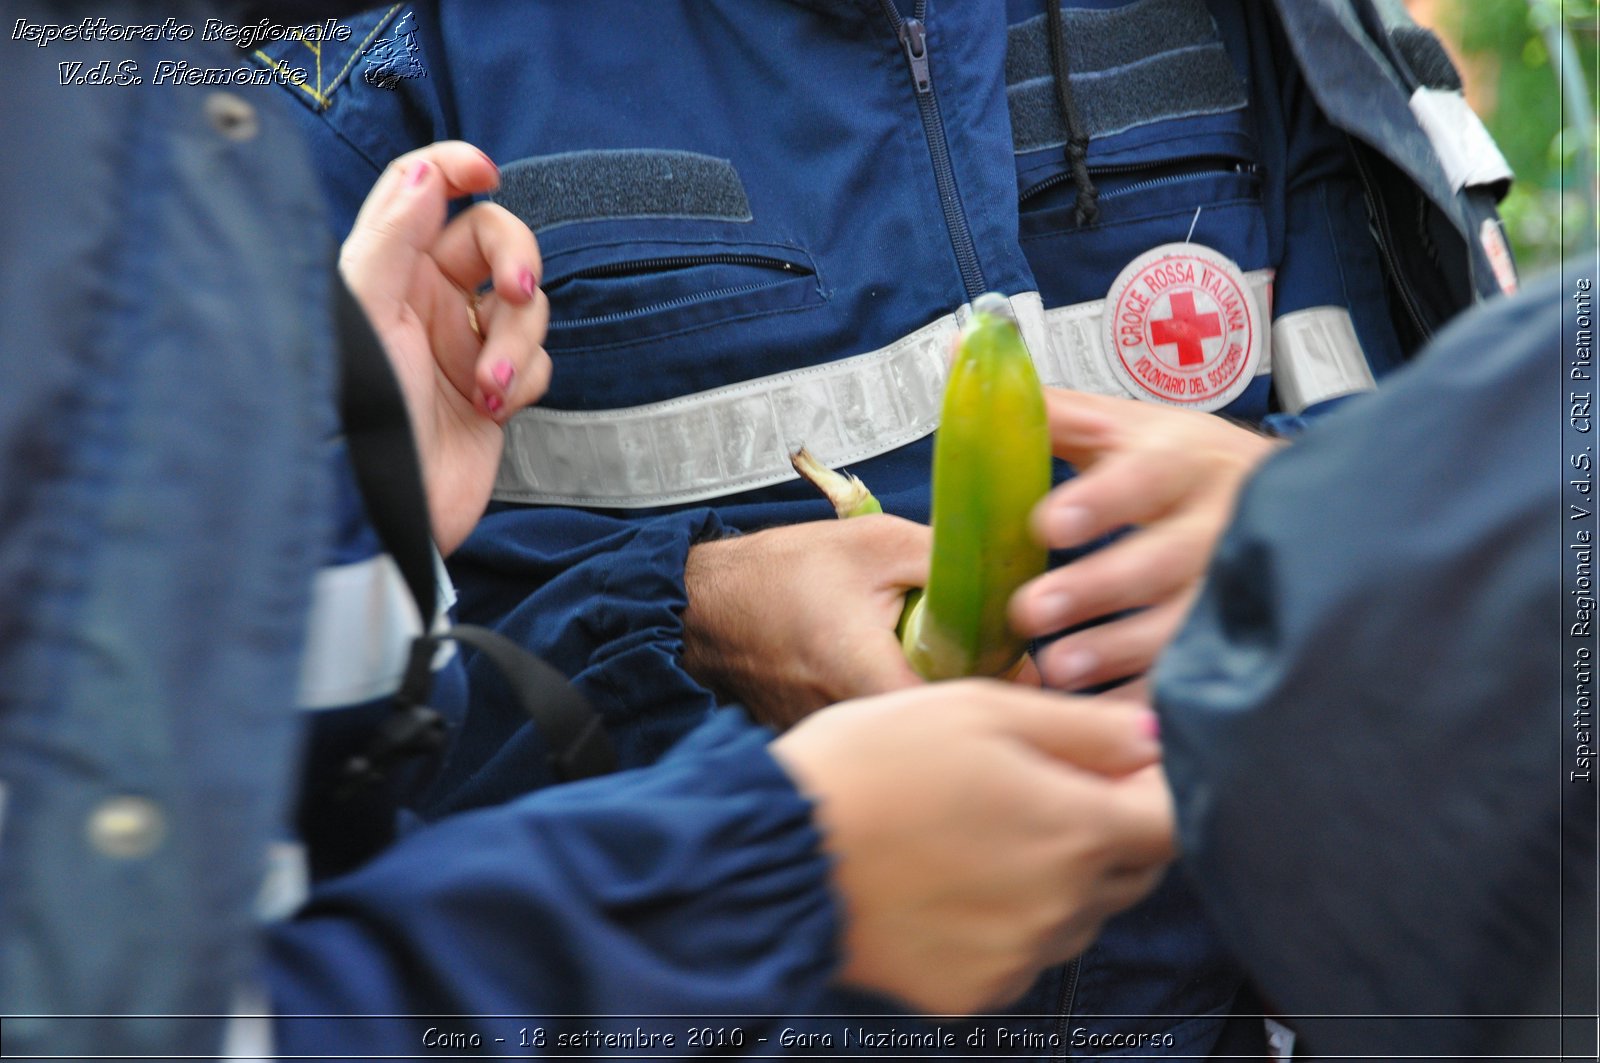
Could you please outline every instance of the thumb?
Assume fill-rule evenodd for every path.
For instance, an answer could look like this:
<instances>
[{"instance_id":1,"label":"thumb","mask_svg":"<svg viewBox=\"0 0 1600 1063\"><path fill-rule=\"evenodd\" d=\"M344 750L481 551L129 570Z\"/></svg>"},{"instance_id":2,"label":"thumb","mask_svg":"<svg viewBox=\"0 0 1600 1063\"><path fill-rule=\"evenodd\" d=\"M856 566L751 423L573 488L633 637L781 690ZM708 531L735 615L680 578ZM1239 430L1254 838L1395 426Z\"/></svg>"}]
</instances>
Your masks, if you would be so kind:
<instances>
[{"instance_id":1,"label":"thumb","mask_svg":"<svg viewBox=\"0 0 1600 1063\"><path fill-rule=\"evenodd\" d=\"M445 225L447 206L447 187L437 165L425 158L408 158L388 168L365 201L340 252L340 270L368 311L405 300L418 257L431 248Z\"/></svg>"},{"instance_id":2,"label":"thumb","mask_svg":"<svg viewBox=\"0 0 1600 1063\"><path fill-rule=\"evenodd\" d=\"M1085 770L1111 776L1126 775L1157 762L1161 753L1155 714L1144 708L1131 705L1096 703L1086 699L1009 684L975 683L996 727L1047 756Z\"/></svg>"},{"instance_id":3,"label":"thumb","mask_svg":"<svg viewBox=\"0 0 1600 1063\"><path fill-rule=\"evenodd\" d=\"M924 681L909 665L896 637L889 630L858 633L845 653L843 668L849 672L849 688L853 697L880 694L922 685Z\"/></svg>"},{"instance_id":4,"label":"thumb","mask_svg":"<svg viewBox=\"0 0 1600 1063\"><path fill-rule=\"evenodd\" d=\"M350 234L341 249L340 266L347 282L362 299L383 300L374 306L405 299L418 256L431 252L446 223L448 203L455 198L492 191L499 183L499 172L492 160L479 149L462 141L442 141L414 150L394 160L384 171L364 202Z\"/></svg>"},{"instance_id":5,"label":"thumb","mask_svg":"<svg viewBox=\"0 0 1600 1063\"><path fill-rule=\"evenodd\" d=\"M870 566L879 586L903 588L924 587L928 579L933 531L929 526L888 514L852 517L841 526L862 537L861 549L855 552L859 558Z\"/></svg>"}]
</instances>

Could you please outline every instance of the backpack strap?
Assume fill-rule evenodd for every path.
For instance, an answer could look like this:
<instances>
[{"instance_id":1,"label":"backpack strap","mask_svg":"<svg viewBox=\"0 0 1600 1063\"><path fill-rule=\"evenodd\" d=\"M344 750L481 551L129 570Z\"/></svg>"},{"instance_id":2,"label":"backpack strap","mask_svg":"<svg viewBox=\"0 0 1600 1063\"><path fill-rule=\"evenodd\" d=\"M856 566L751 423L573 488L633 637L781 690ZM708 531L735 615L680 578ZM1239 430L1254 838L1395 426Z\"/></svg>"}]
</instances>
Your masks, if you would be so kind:
<instances>
[{"instance_id":1,"label":"backpack strap","mask_svg":"<svg viewBox=\"0 0 1600 1063\"><path fill-rule=\"evenodd\" d=\"M402 393L379 340L341 278L334 278L335 319L340 357L340 405L353 472L373 528L397 565L418 610L425 631L413 641L401 686L393 698L394 709L365 750L345 764L343 793L379 780L399 761L440 749L449 740L443 717L427 704L432 694L434 656L443 642L454 641L475 648L504 675L518 703L543 733L555 777L568 781L615 771L616 757L599 717L562 674L505 636L483 627L459 624L440 632L429 631L437 600L437 581L421 467Z\"/></svg>"}]
</instances>

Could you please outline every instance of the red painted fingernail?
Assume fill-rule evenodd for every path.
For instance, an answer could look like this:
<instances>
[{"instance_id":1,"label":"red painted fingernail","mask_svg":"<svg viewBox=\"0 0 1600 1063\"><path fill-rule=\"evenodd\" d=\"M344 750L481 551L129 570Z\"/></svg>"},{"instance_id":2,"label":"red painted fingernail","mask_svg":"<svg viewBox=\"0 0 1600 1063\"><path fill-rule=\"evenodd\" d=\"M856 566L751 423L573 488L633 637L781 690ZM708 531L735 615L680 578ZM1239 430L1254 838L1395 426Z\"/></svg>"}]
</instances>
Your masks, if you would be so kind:
<instances>
[{"instance_id":1,"label":"red painted fingernail","mask_svg":"<svg viewBox=\"0 0 1600 1063\"><path fill-rule=\"evenodd\" d=\"M485 407L491 415L498 414L503 407L503 400L497 395L489 394L485 399Z\"/></svg>"},{"instance_id":2,"label":"red painted fingernail","mask_svg":"<svg viewBox=\"0 0 1600 1063\"><path fill-rule=\"evenodd\" d=\"M409 180L409 185L415 187L421 184L426 178L430 170L430 165L426 162L419 162L411 173Z\"/></svg>"},{"instance_id":3,"label":"red painted fingernail","mask_svg":"<svg viewBox=\"0 0 1600 1063\"><path fill-rule=\"evenodd\" d=\"M1153 712L1146 712L1140 722L1141 732L1149 739L1159 742L1161 731L1159 717Z\"/></svg>"},{"instance_id":4,"label":"red painted fingernail","mask_svg":"<svg viewBox=\"0 0 1600 1063\"><path fill-rule=\"evenodd\" d=\"M538 279L535 273L530 269L523 269L519 276L519 283L522 290L529 299L533 298L537 289Z\"/></svg>"},{"instance_id":5,"label":"red painted fingernail","mask_svg":"<svg viewBox=\"0 0 1600 1063\"><path fill-rule=\"evenodd\" d=\"M492 371L492 376L502 390L508 390L515 375L515 370L509 361L501 360Z\"/></svg>"}]
</instances>

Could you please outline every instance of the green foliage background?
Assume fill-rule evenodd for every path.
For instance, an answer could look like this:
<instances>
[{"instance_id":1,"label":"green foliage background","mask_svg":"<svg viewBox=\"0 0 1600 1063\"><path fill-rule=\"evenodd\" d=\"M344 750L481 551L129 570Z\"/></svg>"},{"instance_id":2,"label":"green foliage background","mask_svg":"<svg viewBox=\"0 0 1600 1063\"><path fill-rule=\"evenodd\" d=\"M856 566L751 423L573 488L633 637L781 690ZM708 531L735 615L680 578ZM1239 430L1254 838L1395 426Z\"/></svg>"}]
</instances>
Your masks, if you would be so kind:
<instances>
[{"instance_id":1,"label":"green foliage background","mask_svg":"<svg viewBox=\"0 0 1600 1063\"><path fill-rule=\"evenodd\" d=\"M1600 83L1596 41L1600 34L1596 0L1457 0L1441 10L1441 30L1455 40L1470 65L1485 54L1494 60L1483 67L1497 79L1491 88L1492 112L1483 117L1518 179L1500 209L1524 275L1555 262L1582 241L1595 239L1594 127L1583 128L1565 103L1546 35L1550 27L1565 27L1585 83L1574 88L1588 99L1592 116Z\"/></svg>"}]
</instances>

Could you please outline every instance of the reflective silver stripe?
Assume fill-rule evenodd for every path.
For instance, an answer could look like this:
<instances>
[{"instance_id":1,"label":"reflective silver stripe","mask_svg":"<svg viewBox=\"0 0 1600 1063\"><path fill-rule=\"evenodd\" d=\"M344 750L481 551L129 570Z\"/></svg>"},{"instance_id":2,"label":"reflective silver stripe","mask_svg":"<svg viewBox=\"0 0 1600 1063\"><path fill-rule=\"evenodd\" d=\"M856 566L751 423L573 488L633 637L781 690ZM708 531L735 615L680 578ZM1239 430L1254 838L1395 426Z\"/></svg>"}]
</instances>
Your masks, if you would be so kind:
<instances>
[{"instance_id":1,"label":"reflective silver stripe","mask_svg":"<svg viewBox=\"0 0 1600 1063\"><path fill-rule=\"evenodd\" d=\"M1111 368L1105 348L1102 323L1104 300L1070 305L1045 311L1039 293L1029 292L1010 298L1021 331L1042 383L1052 387L1067 387L1091 393L1121 397L1131 397Z\"/></svg>"},{"instance_id":2,"label":"reflective silver stripe","mask_svg":"<svg viewBox=\"0 0 1600 1063\"><path fill-rule=\"evenodd\" d=\"M324 567L315 577L311 611L302 663L298 705L305 710L321 710L359 704L393 692L400 684L411 642L421 630L420 620L406 584L392 558L385 554L350 564ZM444 614L455 602L455 591L436 553L435 566L440 589L440 608L434 622L435 631L444 626ZM454 652L453 643L446 643L433 663L436 669Z\"/></svg>"},{"instance_id":3,"label":"reflective silver stripe","mask_svg":"<svg viewBox=\"0 0 1600 1063\"><path fill-rule=\"evenodd\" d=\"M956 333L955 315L947 315L884 348L843 360L765 377L654 404L605 411L524 410L511 421L494 497L509 501L634 508L697 501L796 478L787 455L803 443L830 466L858 461L925 436L935 427L950 338Z\"/></svg>"},{"instance_id":4,"label":"reflective silver stripe","mask_svg":"<svg viewBox=\"0 0 1600 1063\"><path fill-rule=\"evenodd\" d=\"M836 467L866 460L927 436L937 427L950 346L971 309L965 305L883 348L829 363L763 377L662 402L611 410L567 411L533 407L510 420L494 498L509 502L618 508L642 508L702 501L795 479L788 455L803 444L823 463ZM1131 396L1110 370L1102 336L1103 299L1044 311L1038 292L1009 297L1044 384L1122 397ZM1259 270L1245 275L1264 322L1273 271ZM1270 371L1270 351L1263 358L1259 373Z\"/></svg>"},{"instance_id":5,"label":"reflective silver stripe","mask_svg":"<svg viewBox=\"0 0 1600 1063\"><path fill-rule=\"evenodd\" d=\"M1297 414L1317 403L1340 396L1375 388L1375 382L1357 337L1349 312L1342 307L1324 306L1285 314L1274 323L1272 330L1275 369L1274 386L1281 407L1287 412Z\"/></svg>"}]
</instances>

